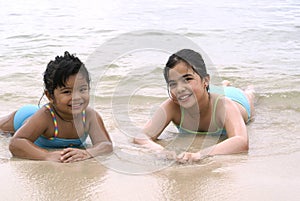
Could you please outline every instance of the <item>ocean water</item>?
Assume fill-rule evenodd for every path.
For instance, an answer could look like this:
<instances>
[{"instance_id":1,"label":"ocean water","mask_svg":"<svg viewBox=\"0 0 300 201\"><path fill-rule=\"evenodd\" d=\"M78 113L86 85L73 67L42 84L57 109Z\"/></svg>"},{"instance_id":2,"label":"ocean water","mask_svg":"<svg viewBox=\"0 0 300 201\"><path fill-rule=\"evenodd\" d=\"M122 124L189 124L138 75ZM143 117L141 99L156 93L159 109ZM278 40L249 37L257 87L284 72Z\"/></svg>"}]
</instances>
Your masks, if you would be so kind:
<instances>
[{"instance_id":1,"label":"ocean water","mask_svg":"<svg viewBox=\"0 0 300 201\"><path fill-rule=\"evenodd\" d=\"M77 1L18 1L14 0L8 1L0 0L0 92L0 117L27 103L37 104L43 92L42 75L48 62L65 51L76 54L87 66L92 76L91 106L99 111L114 142L116 152L107 158L94 159L72 164L60 164L41 161L20 160L12 157L8 150L9 137L0 135L0 191L1 200L299 200L300 175L299 171L300 161L299 137L300 125L300 2L296 0L287 0L241 1L235 0L199 1L195 0L187 1L180 0L166 1L157 0ZM219 84L221 80L227 79L235 86L243 88L253 84L256 92L256 119L248 127L250 146L249 152L245 154L212 157L195 164L181 165L145 153L130 144L130 138L136 134L162 101L168 97L164 80L162 70L170 54L183 47L195 48L203 53L214 84ZM215 139L192 138L180 139L173 144L185 142L195 148L202 142L215 144ZM171 126L166 135L173 135ZM165 139L162 143L170 142Z\"/></svg>"}]
</instances>

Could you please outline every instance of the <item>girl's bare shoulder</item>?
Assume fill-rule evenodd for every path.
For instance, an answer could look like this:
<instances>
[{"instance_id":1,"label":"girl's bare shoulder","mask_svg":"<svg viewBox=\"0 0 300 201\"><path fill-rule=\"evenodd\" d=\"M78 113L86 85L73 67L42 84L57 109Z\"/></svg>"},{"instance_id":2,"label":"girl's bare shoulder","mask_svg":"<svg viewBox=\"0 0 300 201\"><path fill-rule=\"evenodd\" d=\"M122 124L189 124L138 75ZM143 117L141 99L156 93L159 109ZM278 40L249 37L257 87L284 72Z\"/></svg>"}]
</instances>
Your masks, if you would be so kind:
<instances>
[{"instance_id":1,"label":"girl's bare shoulder","mask_svg":"<svg viewBox=\"0 0 300 201\"><path fill-rule=\"evenodd\" d=\"M91 107L87 107L85 111L86 113L86 117L87 121L95 120L98 119L102 119L100 112L99 110L98 112L98 110Z\"/></svg>"},{"instance_id":2,"label":"girl's bare shoulder","mask_svg":"<svg viewBox=\"0 0 300 201\"><path fill-rule=\"evenodd\" d=\"M46 122L50 120L51 119L52 119L49 109L48 109L45 107L41 107L32 117L32 118L37 119L38 122L42 121L46 121Z\"/></svg>"},{"instance_id":3,"label":"girl's bare shoulder","mask_svg":"<svg viewBox=\"0 0 300 201\"><path fill-rule=\"evenodd\" d=\"M168 119L176 124L179 124L181 116L181 112L179 104L174 101L170 99L166 99L161 105L161 107L165 113L167 119Z\"/></svg>"},{"instance_id":4,"label":"girl's bare shoulder","mask_svg":"<svg viewBox=\"0 0 300 201\"><path fill-rule=\"evenodd\" d=\"M168 99L164 101L161 105L162 108L167 111L171 111L176 112L180 111L180 107L179 104L178 104L174 101L170 99Z\"/></svg>"}]
</instances>

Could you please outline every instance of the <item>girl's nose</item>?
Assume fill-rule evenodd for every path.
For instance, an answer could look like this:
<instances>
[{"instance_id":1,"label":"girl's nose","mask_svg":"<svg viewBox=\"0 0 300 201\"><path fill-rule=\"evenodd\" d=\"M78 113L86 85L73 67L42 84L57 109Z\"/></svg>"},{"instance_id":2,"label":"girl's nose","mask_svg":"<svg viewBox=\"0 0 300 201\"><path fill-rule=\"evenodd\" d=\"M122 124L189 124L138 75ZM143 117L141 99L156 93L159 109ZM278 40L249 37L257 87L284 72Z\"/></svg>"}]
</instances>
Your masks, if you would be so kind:
<instances>
[{"instance_id":1,"label":"girl's nose","mask_svg":"<svg viewBox=\"0 0 300 201\"><path fill-rule=\"evenodd\" d=\"M177 92L182 92L186 90L186 84L182 82L178 82L177 86L177 90L176 88Z\"/></svg>"},{"instance_id":2,"label":"girl's nose","mask_svg":"<svg viewBox=\"0 0 300 201\"><path fill-rule=\"evenodd\" d=\"M75 99L80 99L81 97L79 92L75 91L74 91L72 95L72 99L74 100Z\"/></svg>"}]
</instances>

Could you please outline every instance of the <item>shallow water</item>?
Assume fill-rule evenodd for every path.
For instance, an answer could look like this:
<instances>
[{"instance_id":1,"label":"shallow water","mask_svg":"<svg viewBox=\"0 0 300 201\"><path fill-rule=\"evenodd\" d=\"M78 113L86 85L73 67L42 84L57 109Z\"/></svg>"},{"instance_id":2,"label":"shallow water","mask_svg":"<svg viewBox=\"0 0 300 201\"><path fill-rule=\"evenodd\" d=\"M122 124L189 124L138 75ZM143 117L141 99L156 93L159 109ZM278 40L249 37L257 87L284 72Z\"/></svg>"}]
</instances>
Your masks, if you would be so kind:
<instances>
[{"instance_id":1,"label":"shallow water","mask_svg":"<svg viewBox=\"0 0 300 201\"><path fill-rule=\"evenodd\" d=\"M0 17L5 20L0 21L0 115L4 115L24 104L37 103L43 91L42 75L47 63L57 55L67 50L74 53L87 63L93 79L91 105L101 113L115 145L115 153L109 156L71 164L60 164L48 162L23 160L12 158L7 148L10 137L0 135L0 192L1 200L299 200L300 175L299 171L300 147L299 139L300 99L300 34L300 5L297 0L281 1L241 1L236 0L224 1L158 1L93 1L36 1L30 0L22 3L14 1L0 1ZM169 49L179 49L185 42L188 46L196 44L206 54L205 58L211 62L209 70L214 84L218 84L220 80L227 79L235 86L243 88L252 84L256 91L256 120L248 126L250 146L248 154L210 157L196 164L180 165L152 154L146 153L130 144L130 137L138 131L157 107L167 96L162 69L170 53ZM191 145L190 149L198 149L200 142L213 143L219 139L206 139L192 138L177 138L181 144ZM96 66L92 65L92 56L98 51L101 56ZM172 132L166 132L167 137L172 136L173 127L168 129ZM162 144L168 144L170 139L163 139ZM175 44L169 46L168 40Z\"/></svg>"}]
</instances>

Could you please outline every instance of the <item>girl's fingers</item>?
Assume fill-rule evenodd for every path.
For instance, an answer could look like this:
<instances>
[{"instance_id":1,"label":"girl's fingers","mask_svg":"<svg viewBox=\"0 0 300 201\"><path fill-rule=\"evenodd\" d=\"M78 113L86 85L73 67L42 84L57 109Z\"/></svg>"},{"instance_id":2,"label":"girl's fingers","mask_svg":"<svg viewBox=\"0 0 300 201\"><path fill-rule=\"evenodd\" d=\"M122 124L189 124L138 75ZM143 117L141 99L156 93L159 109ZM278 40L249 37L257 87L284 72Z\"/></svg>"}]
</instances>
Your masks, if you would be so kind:
<instances>
[{"instance_id":1,"label":"girl's fingers","mask_svg":"<svg viewBox=\"0 0 300 201\"><path fill-rule=\"evenodd\" d=\"M186 163L188 159L188 154L185 152L180 154L177 156L177 162L182 163Z\"/></svg>"},{"instance_id":2,"label":"girl's fingers","mask_svg":"<svg viewBox=\"0 0 300 201\"><path fill-rule=\"evenodd\" d=\"M61 154L63 155L71 151L76 150L73 148L66 148L62 150Z\"/></svg>"},{"instance_id":3,"label":"girl's fingers","mask_svg":"<svg viewBox=\"0 0 300 201\"><path fill-rule=\"evenodd\" d=\"M62 155L61 160L65 162L66 161L71 160L74 155L76 155L76 150L72 149L65 149L62 151Z\"/></svg>"},{"instance_id":4,"label":"girl's fingers","mask_svg":"<svg viewBox=\"0 0 300 201\"><path fill-rule=\"evenodd\" d=\"M177 157L177 161L180 163L188 163L186 162L191 163L197 161L200 159L200 154L198 153L193 153L186 152L179 154Z\"/></svg>"},{"instance_id":5,"label":"girl's fingers","mask_svg":"<svg viewBox=\"0 0 300 201\"><path fill-rule=\"evenodd\" d=\"M73 155L69 157L65 160L62 162L66 163L78 161L82 159L84 157L82 155L76 154L74 155Z\"/></svg>"},{"instance_id":6,"label":"girl's fingers","mask_svg":"<svg viewBox=\"0 0 300 201\"><path fill-rule=\"evenodd\" d=\"M62 157L62 161L65 163L73 162L83 160L86 158L87 158L87 153L86 155L85 150L83 150L73 149L68 152L63 156Z\"/></svg>"},{"instance_id":7,"label":"girl's fingers","mask_svg":"<svg viewBox=\"0 0 300 201\"><path fill-rule=\"evenodd\" d=\"M178 159L179 159L183 158L184 154L185 153L182 153L178 155L177 158Z\"/></svg>"}]
</instances>

